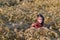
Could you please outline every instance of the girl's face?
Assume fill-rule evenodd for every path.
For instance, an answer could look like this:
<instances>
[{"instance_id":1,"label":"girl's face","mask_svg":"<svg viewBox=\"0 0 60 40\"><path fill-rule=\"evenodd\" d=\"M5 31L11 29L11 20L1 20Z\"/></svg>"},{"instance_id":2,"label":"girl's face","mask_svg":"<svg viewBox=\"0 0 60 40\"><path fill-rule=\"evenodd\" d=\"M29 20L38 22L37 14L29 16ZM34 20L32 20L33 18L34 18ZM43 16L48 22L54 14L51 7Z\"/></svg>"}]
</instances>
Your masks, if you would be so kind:
<instances>
[{"instance_id":1,"label":"girl's face","mask_svg":"<svg viewBox=\"0 0 60 40\"><path fill-rule=\"evenodd\" d=\"M37 17L37 22L42 23L42 17Z\"/></svg>"}]
</instances>

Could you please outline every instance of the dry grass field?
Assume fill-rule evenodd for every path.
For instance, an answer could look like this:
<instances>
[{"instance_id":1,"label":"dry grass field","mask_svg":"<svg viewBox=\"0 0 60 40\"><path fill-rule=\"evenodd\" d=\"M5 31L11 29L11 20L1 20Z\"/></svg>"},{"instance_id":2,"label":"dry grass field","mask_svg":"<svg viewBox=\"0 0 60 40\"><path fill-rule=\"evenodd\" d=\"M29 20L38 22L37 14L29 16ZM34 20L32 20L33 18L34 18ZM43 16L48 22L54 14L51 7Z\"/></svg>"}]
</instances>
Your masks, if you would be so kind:
<instances>
[{"instance_id":1,"label":"dry grass field","mask_svg":"<svg viewBox=\"0 0 60 40\"><path fill-rule=\"evenodd\" d=\"M60 0L0 0L0 40L60 40ZM50 26L50 29L47 29L46 27L38 29L32 28L30 28L31 23L35 22L36 18L37 13L38 14L42 14L43 15L45 19L44 23L46 26Z\"/></svg>"}]
</instances>

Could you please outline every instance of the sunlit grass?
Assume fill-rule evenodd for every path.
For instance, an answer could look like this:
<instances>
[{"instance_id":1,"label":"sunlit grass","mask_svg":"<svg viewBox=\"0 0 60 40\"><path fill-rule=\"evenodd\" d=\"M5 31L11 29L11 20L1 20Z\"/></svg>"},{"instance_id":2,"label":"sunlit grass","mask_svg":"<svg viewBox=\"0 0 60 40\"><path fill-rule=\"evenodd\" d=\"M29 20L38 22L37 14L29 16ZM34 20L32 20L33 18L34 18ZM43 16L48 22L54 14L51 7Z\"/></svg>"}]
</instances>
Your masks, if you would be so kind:
<instances>
[{"instance_id":1,"label":"sunlit grass","mask_svg":"<svg viewBox=\"0 0 60 40\"><path fill-rule=\"evenodd\" d=\"M45 38L48 38L54 40L54 38L59 39L60 37L60 0L0 0L0 40L40 40L38 39L42 37L43 39L41 40L44 40L44 36L49 36ZM44 28L43 32L39 30L43 30L41 29L37 29L37 30L30 28L32 29L27 29L30 27L31 23L35 22L36 18L37 13L38 14L42 14L43 15L45 19L44 23L47 25L50 25L51 26L51 30L47 29L46 33ZM39 35L40 35L44 35L40 37ZM49 35L45 35L45 33L47 34ZM40 31L40 34L39 33Z\"/></svg>"}]
</instances>

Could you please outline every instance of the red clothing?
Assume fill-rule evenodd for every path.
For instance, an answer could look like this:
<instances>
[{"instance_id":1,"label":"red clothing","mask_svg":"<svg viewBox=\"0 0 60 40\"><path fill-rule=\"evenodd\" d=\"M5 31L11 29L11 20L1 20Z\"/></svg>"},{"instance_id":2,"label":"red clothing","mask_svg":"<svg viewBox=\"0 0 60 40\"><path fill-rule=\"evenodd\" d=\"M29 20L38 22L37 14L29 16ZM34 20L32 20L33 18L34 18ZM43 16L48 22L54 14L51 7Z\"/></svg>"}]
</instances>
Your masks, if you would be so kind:
<instances>
[{"instance_id":1,"label":"red clothing","mask_svg":"<svg viewBox=\"0 0 60 40\"><path fill-rule=\"evenodd\" d=\"M39 28L43 26L40 24L40 23L36 22L37 23L33 23L32 26L32 27Z\"/></svg>"}]
</instances>

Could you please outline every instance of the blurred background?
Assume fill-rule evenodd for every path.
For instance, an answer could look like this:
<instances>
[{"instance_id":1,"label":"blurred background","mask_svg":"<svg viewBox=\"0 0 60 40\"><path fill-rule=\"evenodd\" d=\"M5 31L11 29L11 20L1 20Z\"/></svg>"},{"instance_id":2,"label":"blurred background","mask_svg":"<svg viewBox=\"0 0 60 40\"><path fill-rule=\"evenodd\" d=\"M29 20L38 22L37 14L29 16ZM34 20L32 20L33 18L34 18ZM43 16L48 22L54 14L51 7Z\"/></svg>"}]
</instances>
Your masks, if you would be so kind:
<instances>
[{"instance_id":1,"label":"blurred background","mask_svg":"<svg viewBox=\"0 0 60 40\"><path fill-rule=\"evenodd\" d=\"M54 30L54 32L56 32L60 36L60 0L0 0L0 38L1 40L26 40L23 38L22 39L19 39L19 38L15 37L17 34L14 32L14 30L16 31L16 30L19 30L17 32L18 33L19 31L21 31L21 30L23 31L26 30L27 28L29 28L32 23L35 22L37 14L42 14L44 16L45 19L44 23L46 26L50 26L52 30ZM8 35L6 36L6 35ZM14 33L15 33L15 34ZM22 33L23 34L23 33ZM14 35L13 34L14 34ZM12 36L13 35L13 36ZM13 38L12 37L13 37ZM27 40L28 40L28 39ZM59 40L60 40L60 39Z\"/></svg>"}]
</instances>

